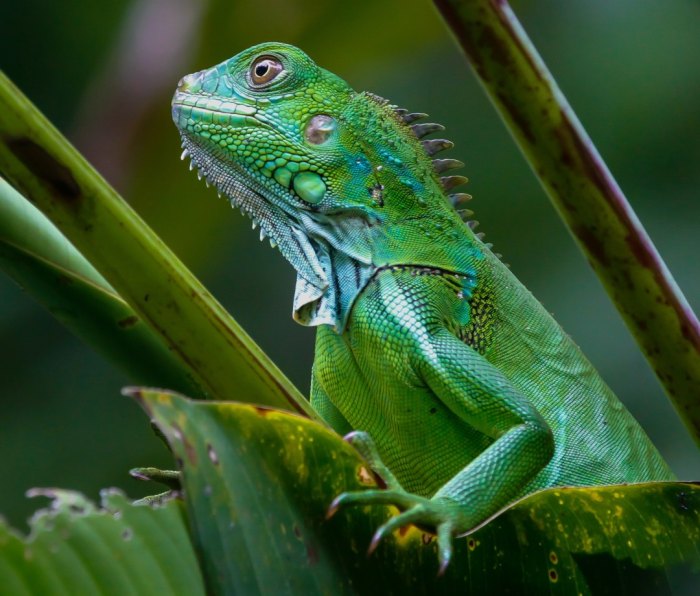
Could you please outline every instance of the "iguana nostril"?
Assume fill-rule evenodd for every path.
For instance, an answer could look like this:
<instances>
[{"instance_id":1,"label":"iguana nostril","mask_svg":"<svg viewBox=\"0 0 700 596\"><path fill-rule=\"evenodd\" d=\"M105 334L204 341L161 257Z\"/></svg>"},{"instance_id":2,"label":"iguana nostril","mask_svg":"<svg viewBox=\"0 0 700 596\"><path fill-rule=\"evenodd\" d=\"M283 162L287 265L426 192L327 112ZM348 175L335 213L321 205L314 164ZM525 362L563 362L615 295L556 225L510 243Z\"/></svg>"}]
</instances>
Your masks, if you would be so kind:
<instances>
[{"instance_id":1,"label":"iguana nostril","mask_svg":"<svg viewBox=\"0 0 700 596\"><path fill-rule=\"evenodd\" d=\"M203 72L199 72L197 73L189 74L180 79L177 86L177 91L184 92L195 93L201 90L201 85Z\"/></svg>"}]
</instances>

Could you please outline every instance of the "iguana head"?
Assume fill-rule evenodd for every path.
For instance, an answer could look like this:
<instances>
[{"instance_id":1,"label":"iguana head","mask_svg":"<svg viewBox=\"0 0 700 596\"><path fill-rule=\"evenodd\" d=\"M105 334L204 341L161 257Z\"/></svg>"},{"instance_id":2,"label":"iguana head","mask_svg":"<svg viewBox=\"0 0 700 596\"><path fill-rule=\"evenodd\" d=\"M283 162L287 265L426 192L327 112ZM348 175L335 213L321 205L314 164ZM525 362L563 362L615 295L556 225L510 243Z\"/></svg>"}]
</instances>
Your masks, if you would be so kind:
<instances>
[{"instance_id":1,"label":"iguana head","mask_svg":"<svg viewBox=\"0 0 700 596\"><path fill-rule=\"evenodd\" d=\"M357 93L335 75L317 66L302 50L285 44L267 43L253 47L212 68L182 78L172 102L173 119L183 138L183 158L189 155L199 175L225 195L260 227L261 239L267 236L296 269L298 276L294 307L294 318L305 324L330 324L341 330L353 300L378 267L396 264L441 265L435 258L420 255L432 233L443 244L460 222L443 190L467 180L458 176L439 179L438 172L462 164L454 160L431 160L430 155L452 144L441 139L419 142L419 138L443 127L433 124L409 124L425 114L410 114L369 93Z\"/></svg>"}]
</instances>

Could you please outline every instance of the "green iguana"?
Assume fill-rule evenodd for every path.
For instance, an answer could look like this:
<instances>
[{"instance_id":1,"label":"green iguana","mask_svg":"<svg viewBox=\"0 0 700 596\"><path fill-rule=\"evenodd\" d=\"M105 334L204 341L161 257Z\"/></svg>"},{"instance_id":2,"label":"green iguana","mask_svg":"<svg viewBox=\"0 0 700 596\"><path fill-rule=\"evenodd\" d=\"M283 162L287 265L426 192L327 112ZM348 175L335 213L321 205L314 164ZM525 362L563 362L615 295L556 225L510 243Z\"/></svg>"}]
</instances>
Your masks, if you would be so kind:
<instances>
[{"instance_id":1,"label":"green iguana","mask_svg":"<svg viewBox=\"0 0 700 596\"><path fill-rule=\"evenodd\" d=\"M297 270L293 315L300 324L318 327L310 401L327 423L354 443L388 487L342 494L331 504L331 511L348 504L395 504L402 512L376 531L372 546L388 533L410 523L436 529L442 570L450 561L453 537L473 530L518 497L546 487L672 480L672 472L641 428L562 329L454 209L469 196L450 191L467 180L461 176L440 176L463 163L431 157L453 144L445 139L419 140L443 126L418 122L425 114L407 112L370 93L353 91L341 78L321 68L298 48L278 43L257 45L210 69L182 78L173 100L172 115L181 134L185 152L203 178L247 214Z\"/></svg>"}]
</instances>

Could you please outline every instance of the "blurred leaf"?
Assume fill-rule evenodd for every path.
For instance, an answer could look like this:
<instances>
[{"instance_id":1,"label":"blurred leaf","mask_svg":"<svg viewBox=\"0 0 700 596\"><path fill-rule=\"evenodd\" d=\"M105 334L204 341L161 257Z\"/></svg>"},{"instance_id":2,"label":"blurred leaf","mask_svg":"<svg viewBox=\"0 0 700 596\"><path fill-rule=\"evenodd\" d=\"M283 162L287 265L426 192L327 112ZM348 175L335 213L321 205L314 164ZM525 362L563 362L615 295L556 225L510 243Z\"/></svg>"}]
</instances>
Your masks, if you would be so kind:
<instances>
[{"instance_id":1,"label":"blurred leaf","mask_svg":"<svg viewBox=\"0 0 700 596\"><path fill-rule=\"evenodd\" d=\"M39 510L30 521L31 531L28 537L22 537L4 524L0 524L0 594L10 596L28 595L129 594L180 594L190 596L205 593L202 577L183 517L180 501L171 500L160 506L134 506L118 491L103 491L100 509L79 493L55 489L32 491L53 499L50 509Z\"/></svg>"},{"instance_id":2,"label":"blurred leaf","mask_svg":"<svg viewBox=\"0 0 700 596\"><path fill-rule=\"evenodd\" d=\"M0 178L0 267L58 319L85 341L141 382L187 391L198 391L196 384L190 379L185 368L164 345L161 339L152 332L104 279L40 212L11 187L4 179Z\"/></svg>"},{"instance_id":3,"label":"blurred leaf","mask_svg":"<svg viewBox=\"0 0 700 596\"><path fill-rule=\"evenodd\" d=\"M0 172L46 215L107 280L136 313L160 335L209 397L221 399L249 399L254 402L293 408L312 417L316 415L303 397L274 364L192 274L123 200L26 98L0 72Z\"/></svg>"},{"instance_id":4,"label":"blurred leaf","mask_svg":"<svg viewBox=\"0 0 700 596\"><path fill-rule=\"evenodd\" d=\"M696 443L700 446L700 324L649 237L507 2L446 0L433 0L473 66L482 84L568 228L577 241L636 340Z\"/></svg>"},{"instance_id":5,"label":"blurred leaf","mask_svg":"<svg viewBox=\"0 0 700 596\"><path fill-rule=\"evenodd\" d=\"M361 490L374 483L355 451L332 432L311 421L284 412L231 403L194 402L177 395L149 390L131 390L167 437L182 469L186 501L206 576L212 580L211 588L218 593L425 593L463 591L471 593L599 593L607 591L668 587L669 577L700 572L700 487L692 484L664 483L603 487L550 489L526 497L470 536L456 540L455 557L444 578L436 578L437 558L433 537L412 527L387 539L370 558L365 554L374 530L393 513L390 507L347 508L325 522L325 512L332 499L344 490Z\"/></svg>"}]
</instances>

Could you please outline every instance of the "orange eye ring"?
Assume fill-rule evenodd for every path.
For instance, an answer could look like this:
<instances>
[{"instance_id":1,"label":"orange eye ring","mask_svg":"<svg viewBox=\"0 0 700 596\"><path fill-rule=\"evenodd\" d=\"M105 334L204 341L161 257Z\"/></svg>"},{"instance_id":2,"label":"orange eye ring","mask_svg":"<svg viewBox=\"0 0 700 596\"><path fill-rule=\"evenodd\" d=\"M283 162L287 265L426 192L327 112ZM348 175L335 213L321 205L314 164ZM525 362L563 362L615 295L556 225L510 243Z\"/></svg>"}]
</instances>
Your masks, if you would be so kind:
<instances>
[{"instance_id":1,"label":"orange eye ring","mask_svg":"<svg viewBox=\"0 0 700 596\"><path fill-rule=\"evenodd\" d=\"M253 86L259 87L267 85L275 79L285 69L279 59L273 56L265 55L255 59L250 68L249 75L250 81Z\"/></svg>"}]
</instances>

